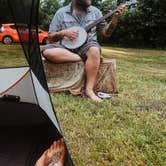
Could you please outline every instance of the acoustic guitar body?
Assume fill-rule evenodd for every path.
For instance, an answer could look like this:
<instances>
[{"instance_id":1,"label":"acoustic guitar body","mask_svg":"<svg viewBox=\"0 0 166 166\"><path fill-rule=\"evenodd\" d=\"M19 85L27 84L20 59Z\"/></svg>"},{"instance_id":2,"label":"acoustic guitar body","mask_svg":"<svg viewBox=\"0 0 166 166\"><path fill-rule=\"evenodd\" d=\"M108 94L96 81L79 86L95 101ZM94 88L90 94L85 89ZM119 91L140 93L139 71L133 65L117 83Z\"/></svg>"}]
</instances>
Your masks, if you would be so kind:
<instances>
[{"instance_id":1,"label":"acoustic guitar body","mask_svg":"<svg viewBox=\"0 0 166 166\"><path fill-rule=\"evenodd\" d=\"M84 28L78 26L74 26L68 29L78 30L79 34L77 38L74 40L70 40L69 38L65 37L62 39L61 44L65 47L69 49L74 49L78 48L84 44L86 42L87 38L87 33Z\"/></svg>"}]
</instances>

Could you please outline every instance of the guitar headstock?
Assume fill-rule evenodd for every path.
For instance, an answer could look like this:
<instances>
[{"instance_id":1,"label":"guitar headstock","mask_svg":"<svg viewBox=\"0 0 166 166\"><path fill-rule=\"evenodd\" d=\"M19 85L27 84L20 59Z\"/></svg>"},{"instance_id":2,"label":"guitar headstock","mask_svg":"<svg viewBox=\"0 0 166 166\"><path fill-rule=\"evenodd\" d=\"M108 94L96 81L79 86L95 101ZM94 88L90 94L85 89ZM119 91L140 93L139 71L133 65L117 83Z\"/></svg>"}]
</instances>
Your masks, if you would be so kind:
<instances>
[{"instance_id":1,"label":"guitar headstock","mask_svg":"<svg viewBox=\"0 0 166 166\"><path fill-rule=\"evenodd\" d=\"M131 1L127 1L123 4L126 6L129 6L137 4L137 0L129 0Z\"/></svg>"}]
</instances>

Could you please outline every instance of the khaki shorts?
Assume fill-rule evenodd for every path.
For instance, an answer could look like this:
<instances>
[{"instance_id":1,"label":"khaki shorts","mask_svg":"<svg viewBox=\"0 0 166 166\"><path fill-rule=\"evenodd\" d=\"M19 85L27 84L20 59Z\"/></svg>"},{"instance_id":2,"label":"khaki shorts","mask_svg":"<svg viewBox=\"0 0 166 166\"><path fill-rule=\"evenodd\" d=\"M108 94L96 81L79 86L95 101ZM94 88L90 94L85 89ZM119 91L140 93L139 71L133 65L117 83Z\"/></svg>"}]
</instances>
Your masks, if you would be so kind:
<instances>
[{"instance_id":1,"label":"khaki shorts","mask_svg":"<svg viewBox=\"0 0 166 166\"><path fill-rule=\"evenodd\" d=\"M95 47L99 48L101 54L101 48L98 42L94 41L91 41L87 42L80 47L76 49L72 50L67 49L70 51L77 54L81 57L83 61L86 61L87 57L86 52L87 54L88 49L91 47ZM68 49L63 46L59 44L48 44L46 45L42 48L41 52L45 51L46 49L59 48L63 48ZM46 57L45 58L48 60Z\"/></svg>"}]
</instances>

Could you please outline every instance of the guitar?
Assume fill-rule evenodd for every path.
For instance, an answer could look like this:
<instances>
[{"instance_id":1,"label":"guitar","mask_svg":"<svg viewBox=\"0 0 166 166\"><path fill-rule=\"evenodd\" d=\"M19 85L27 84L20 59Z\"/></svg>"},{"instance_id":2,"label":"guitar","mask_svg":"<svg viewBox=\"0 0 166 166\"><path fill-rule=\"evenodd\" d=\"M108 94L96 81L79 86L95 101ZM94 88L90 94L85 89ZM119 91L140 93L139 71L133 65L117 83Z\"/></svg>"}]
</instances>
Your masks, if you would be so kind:
<instances>
[{"instance_id":1,"label":"guitar","mask_svg":"<svg viewBox=\"0 0 166 166\"><path fill-rule=\"evenodd\" d=\"M70 38L65 37L62 39L61 44L65 47L69 49L76 49L80 47L85 43L87 39L88 33L91 29L92 28L94 27L102 21L111 16L116 12L117 12L117 9L116 9L112 11L100 18L92 23L88 25L84 28L79 26L74 26L68 29L72 29L78 31L79 34L77 38L73 40L68 39ZM137 3L137 0L129 0L131 1L127 1L123 4L126 6L130 6L133 5Z\"/></svg>"}]
</instances>

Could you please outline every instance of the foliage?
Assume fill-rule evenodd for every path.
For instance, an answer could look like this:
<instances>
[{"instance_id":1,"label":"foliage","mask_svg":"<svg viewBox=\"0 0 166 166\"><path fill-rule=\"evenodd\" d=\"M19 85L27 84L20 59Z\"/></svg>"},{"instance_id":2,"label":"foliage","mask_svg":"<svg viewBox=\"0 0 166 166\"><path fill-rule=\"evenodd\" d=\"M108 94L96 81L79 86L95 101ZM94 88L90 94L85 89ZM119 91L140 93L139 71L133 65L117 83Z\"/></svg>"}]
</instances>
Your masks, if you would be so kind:
<instances>
[{"instance_id":1,"label":"foliage","mask_svg":"<svg viewBox=\"0 0 166 166\"><path fill-rule=\"evenodd\" d=\"M101 9L102 4L102 0L92 0L92 5L96 6L97 8Z\"/></svg>"},{"instance_id":2,"label":"foliage","mask_svg":"<svg viewBox=\"0 0 166 166\"><path fill-rule=\"evenodd\" d=\"M49 25L53 17L56 12L60 7L60 5L58 1L56 0L42 0L40 1L39 16L39 23L40 27L46 30L48 30L49 29Z\"/></svg>"},{"instance_id":3,"label":"foliage","mask_svg":"<svg viewBox=\"0 0 166 166\"><path fill-rule=\"evenodd\" d=\"M104 0L106 1L102 2L101 6L101 10L103 13L104 14L108 13L110 9L111 10L112 10L116 8L116 4L114 0Z\"/></svg>"},{"instance_id":4,"label":"foliage","mask_svg":"<svg viewBox=\"0 0 166 166\"><path fill-rule=\"evenodd\" d=\"M118 45L122 45L128 47L149 47L154 48L158 47L161 48L165 48L166 46L166 21L165 16L166 18L166 14L165 12L166 8L164 0L139 0L138 4L136 8L132 8L126 11L120 20L117 29L110 40L101 39L106 43L110 43Z\"/></svg>"},{"instance_id":5,"label":"foliage","mask_svg":"<svg viewBox=\"0 0 166 166\"><path fill-rule=\"evenodd\" d=\"M10 11L6 0L0 0L0 24L11 22L12 22L11 12Z\"/></svg>"},{"instance_id":6,"label":"foliage","mask_svg":"<svg viewBox=\"0 0 166 166\"><path fill-rule=\"evenodd\" d=\"M63 2L63 6L64 6L68 5L71 1L72 0L66 0Z\"/></svg>"}]
</instances>

